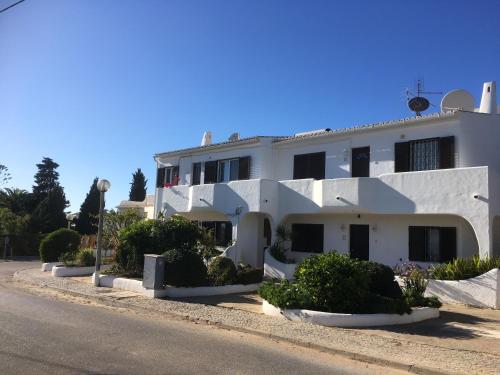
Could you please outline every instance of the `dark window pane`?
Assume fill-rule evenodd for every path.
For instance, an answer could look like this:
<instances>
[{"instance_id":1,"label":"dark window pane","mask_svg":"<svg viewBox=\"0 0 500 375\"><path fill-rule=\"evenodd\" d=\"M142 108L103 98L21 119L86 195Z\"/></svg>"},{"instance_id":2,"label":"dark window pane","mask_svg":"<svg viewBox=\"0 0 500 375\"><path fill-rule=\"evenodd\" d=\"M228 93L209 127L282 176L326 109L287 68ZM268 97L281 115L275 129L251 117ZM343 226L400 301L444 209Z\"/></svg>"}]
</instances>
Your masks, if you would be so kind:
<instances>
[{"instance_id":1,"label":"dark window pane","mask_svg":"<svg viewBox=\"0 0 500 375\"><path fill-rule=\"evenodd\" d=\"M362 147L358 148L352 148L352 177L369 177L370 165L370 147Z\"/></svg>"},{"instance_id":2,"label":"dark window pane","mask_svg":"<svg viewBox=\"0 0 500 375\"><path fill-rule=\"evenodd\" d=\"M205 162L204 183L207 184L216 183L217 181L217 161L207 161L209 162Z\"/></svg>"},{"instance_id":3,"label":"dark window pane","mask_svg":"<svg viewBox=\"0 0 500 375\"><path fill-rule=\"evenodd\" d=\"M201 163L199 162L197 163L193 163L192 172L192 185L199 185L201 180Z\"/></svg>"},{"instance_id":4,"label":"dark window pane","mask_svg":"<svg viewBox=\"0 0 500 375\"><path fill-rule=\"evenodd\" d=\"M444 227L440 229L440 262L447 262L453 260L456 256L456 250L457 243L456 239L457 235L456 234L456 227Z\"/></svg>"},{"instance_id":5,"label":"dark window pane","mask_svg":"<svg viewBox=\"0 0 500 375\"><path fill-rule=\"evenodd\" d=\"M325 179L325 152L321 152L319 153L296 155L294 157L294 166L293 179L306 179L304 178Z\"/></svg>"},{"instance_id":6,"label":"dark window pane","mask_svg":"<svg viewBox=\"0 0 500 375\"><path fill-rule=\"evenodd\" d=\"M243 157L239 159L239 179L241 180L245 180L250 178L250 157Z\"/></svg>"},{"instance_id":7,"label":"dark window pane","mask_svg":"<svg viewBox=\"0 0 500 375\"><path fill-rule=\"evenodd\" d=\"M411 226L409 228L409 261L436 262L446 262L456 258L456 227L437 227Z\"/></svg>"},{"instance_id":8,"label":"dark window pane","mask_svg":"<svg viewBox=\"0 0 500 375\"><path fill-rule=\"evenodd\" d=\"M406 172L410 170L409 167L409 142L401 142L395 144L395 172Z\"/></svg>"},{"instance_id":9,"label":"dark window pane","mask_svg":"<svg viewBox=\"0 0 500 375\"><path fill-rule=\"evenodd\" d=\"M292 251L307 252L319 253L323 252L324 238L324 224L292 224Z\"/></svg>"},{"instance_id":10,"label":"dark window pane","mask_svg":"<svg viewBox=\"0 0 500 375\"><path fill-rule=\"evenodd\" d=\"M439 168L442 169L455 168L455 149L454 145L455 143L454 136L449 137L444 137L439 139L439 149L440 163Z\"/></svg>"},{"instance_id":11,"label":"dark window pane","mask_svg":"<svg viewBox=\"0 0 500 375\"><path fill-rule=\"evenodd\" d=\"M409 261L425 261L426 245L426 227L409 226Z\"/></svg>"},{"instance_id":12,"label":"dark window pane","mask_svg":"<svg viewBox=\"0 0 500 375\"><path fill-rule=\"evenodd\" d=\"M157 188L161 188L164 187L165 177L165 168L163 167L157 169L157 173L156 186Z\"/></svg>"}]
</instances>

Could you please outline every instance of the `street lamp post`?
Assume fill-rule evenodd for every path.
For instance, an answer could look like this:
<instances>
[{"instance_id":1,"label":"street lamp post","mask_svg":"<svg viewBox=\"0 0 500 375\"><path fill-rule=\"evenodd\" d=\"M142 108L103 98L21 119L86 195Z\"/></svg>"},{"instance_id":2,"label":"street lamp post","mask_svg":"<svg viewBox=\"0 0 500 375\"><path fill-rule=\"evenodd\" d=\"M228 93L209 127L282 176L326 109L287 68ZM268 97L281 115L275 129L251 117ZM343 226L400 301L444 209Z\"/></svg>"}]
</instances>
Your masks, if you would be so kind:
<instances>
[{"instance_id":1,"label":"street lamp post","mask_svg":"<svg viewBox=\"0 0 500 375\"><path fill-rule=\"evenodd\" d=\"M101 261L102 241L102 237L104 216L104 212L105 200L104 201L105 192L108 191L111 185L109 181L105 179L100 179L97 184L97 188L100 192L100 197L99 220L98 225L97 244L96 255L94 285L99 287L99 282Z\"/></svg>"}]
</instances>

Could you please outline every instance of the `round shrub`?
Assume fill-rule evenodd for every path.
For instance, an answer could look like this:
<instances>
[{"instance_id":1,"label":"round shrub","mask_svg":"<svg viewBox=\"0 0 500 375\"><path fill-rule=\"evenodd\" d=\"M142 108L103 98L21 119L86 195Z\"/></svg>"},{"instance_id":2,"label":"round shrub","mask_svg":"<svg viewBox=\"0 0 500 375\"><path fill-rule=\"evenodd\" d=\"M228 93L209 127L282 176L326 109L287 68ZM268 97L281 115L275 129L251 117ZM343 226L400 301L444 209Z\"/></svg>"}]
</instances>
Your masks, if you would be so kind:
<instances>
[{"instance_id":1,"label":"round shrub","mask_svg":"<svg viewBox=\"0 0 500 375\"><path fill-rule=\"evenodd\" d=\"M170 250L162 254L165 258L165 283L168 285L180 287L190 287L206 285L207 283L207 269L200 255L192 251Z\"/></svg>"},{"instance_id":2,"label":"round shrub","mask_svg":"<svg viewBox=\"0 0 500 375\"><path fill-rule=\"evenodd\" d=\"M334 252L312 256L307 258L298 265L296 269L295 276L297 282L311 298L311 303L315 306L317 310L328 312L347 313L354 313L362 311L365 299L370 295L370 277L361 265L361 261L355 259L351 259L348 255L339 254Z\"/></svg>"},{"instance_id":3,"label":"round shrub","mask_svg":"<svg viewBox=\"0 0 500 375\"><path fill-rule=\"evenodd\" d=\"M389 267L385 265L371 261L361 261L360 265L370 277L370 292L374 294L386 297L400 299L402 298L402 291L399 285L395 279L394 271Z\"/></svg>"},{"instance_id":4,"label":"round shrub","mask_svg":"<svg viewBox=\"0 0 500 375\"><path fill-rule=\"evenodd\" d=\"M56 262L64 253L75 253L80 244L80 235L75 231L66 228L62 228L48 234L42 241L39 248L40 257L43 262Z\"/></svg>"},{"instance_id":5,"label":"round shrub","mask_svg":"<svg viewBox=\"0 0 500 375\"><path fill-rule=\"evenodd\" d=\"M232 284L236 281L237 275L236 268L233 262L230 258L219 256L212 259L208 266L208 278L211 284L215 286L220 286L225 285Z\"/></svg>"}]
</instances>

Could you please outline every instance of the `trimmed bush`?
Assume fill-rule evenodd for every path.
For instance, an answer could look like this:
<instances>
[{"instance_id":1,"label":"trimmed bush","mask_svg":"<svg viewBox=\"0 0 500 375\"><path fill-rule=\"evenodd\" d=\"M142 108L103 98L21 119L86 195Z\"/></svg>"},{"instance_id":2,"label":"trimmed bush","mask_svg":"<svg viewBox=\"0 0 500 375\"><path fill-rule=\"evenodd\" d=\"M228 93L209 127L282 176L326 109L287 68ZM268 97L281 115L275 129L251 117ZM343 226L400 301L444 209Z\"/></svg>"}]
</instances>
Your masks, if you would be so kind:
<instances>
[{"instance_id":1,"label":"trimmed bush","mask_svg":"<svg viewBox=\"0 0 500 375\"><path fill-rule=\"evenodd\" d=\"M119 236L119 244L116 254L116 261L120 269L127 273L138 275L142 275L144 262L144 253L160 254L173 249L180 251L191 251L196 248L198 242L201 237L201 232L195 223L181 217L175 216L170 219L165 221L157 220L147 220L134 223L120 231Z\"/></svg>"},{"instance_id":2,"label":"trimmed bush","mask_svg":"<svg viewBox=\"0 0 500 375\"><path fill-rule=\"evenodd\" d=\"M301 284L293 283L287 280L283 280L278 283L270 282L266 282L260 287L259 292L260 296L275 306L286 309L312 309L314 305L308 292Z\"/></svg>"},{"instance_id":3,"label":"trimmed bush","mask_svg":"<svg viewBox=\"0 0 500 375\"><path fill-rule=\"evenodd\" d=\"M478 255L475 256L467 258L457 258L450 262L440 264L432 266L430 270L430 274L431 278L439 280L463 280L476 277L496 268L500 268L500 256L484 259L480 259Z\"/></svg>"},{"instance_id":4,"label":"trimmed bush","mask_svg":"<svg viewBox=\"0 0 500 375\"><path fill-rule=\"evenodd\" d=\"M394 271L389 267L385 265L371 261L362 261L361 266L370 277L370 293L386 297L400 299L402 298L402 292L400 287L395 278Z\"/></svg>"},{"instance_id":5,"label":"trimmed bush","mask_svg":"<svg viewBox=\"0 0 500 375\"><path fill-rule=\"evenodd\" d=\"M80 244L80 235L75 231L68 229L62 228L50 233L41 241L39 251L41 260L44 262L56 262L64 253L75 253Z\"/></svg>"},{"instance_id":6,"label":"trimmed bush","mask_svg":"<svg viewBox=\"0 0 500 375\"><path fill-rule=\"evenodd\" d=\"M248 266L249 267L238 267L236 276L237 280L236 283L245 285L250 284L254 284L261 283L263 278L263 270L261 269L255 269Z\"/></svg>"},{"instance_id":7,"label":"trimmed bush","mask_svg":"<svg viewBox=\"0 0 500 375\"><path fill-rule=\"evenodd\" d=\"M75 261L78 266L86 267L95 266L95 263L96 259L94 255L94 252L92 248L85 248L81 249L76 252Z\"/></svg>"},{"instance_id":8,"label":"trimmed bush","mask_svg":"<svg viewBox=\"0 0 500 375\"><path fill-rule=\"evenodd\" d=\"M207 269L200 255L192 251L169 250L162 255L165 257L165 284L178 287L190 287L207 285Z\"/></svg>"},{"instance_id":9,"label":"trimmed bush","mask_svg":"<svg viewBox=\"0 0 500 375\"><path fill-rule=\"evenodd\" d=\"M208 265L208 278L212 286L220 286L224 285L233 284L236 280L237 275L236 268L232 260L230 258L219 256L212 259Z\"/></svg>"}]
</instances>

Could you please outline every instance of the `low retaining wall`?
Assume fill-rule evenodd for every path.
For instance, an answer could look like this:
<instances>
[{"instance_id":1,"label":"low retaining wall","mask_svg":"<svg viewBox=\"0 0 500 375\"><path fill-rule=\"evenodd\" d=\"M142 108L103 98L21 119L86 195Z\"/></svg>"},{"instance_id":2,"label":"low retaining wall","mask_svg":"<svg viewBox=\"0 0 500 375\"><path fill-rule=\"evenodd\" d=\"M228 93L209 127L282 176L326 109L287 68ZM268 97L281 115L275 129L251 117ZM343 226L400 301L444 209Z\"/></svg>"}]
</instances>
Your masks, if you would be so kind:
<instances>
[{"instance_id":1,"label":"low retaining wall","mask_svg":"<svg viewBox=\"0 0 500 375\"><path fill-rule=\"evenodd\" d=\"M500 309L500 269L494 269L482 275L470 279L454 281L438 280L429 280L425 295L432 295L437 297L443 302L447 303L462 304L480 307L486 307L496 309Z\"/></svg>"},{"instance_id":2,"label":"low retaining wall","mask_svg":"<svg viewBox=\"0 0 500 375\"><path fill-rule=\"evenodd\" d=\"M255 291L259 288L260 284L251 284L245 285L239 284L214 287L176 287L168 286L163 289L147 289L142 286L142 282L143 281L117 277L110 275L100 275L100 279L99 282L100 286L121 289L136 292L152 298L161 298L165 297L176 298L206 296L231 294L236 293L242 293Z\"/></svg>"},{"instance_id":3,"label":"low retaining wall","mask_svg":"<svg viewBox=\"0 0 500 375\"><path fill-rule=\"evenodd\" d=\"M93 275L95 270L95 266L85 267L75 267L57 266L52 267L52 277L60 277L83 276L88 276ZM101 265L101 270L106 270L111 266L109 265Z\"/></svg>"},{"instance_id":4,"label":"low retaining wall","mask_svg":"<svg viewBox=\"0 0 500 375\"><path fill-rule=\"evenodd\" d=\"M269 249L266 249L264 259L264 277L268 278L277 279L283 279L294 280L294 274L297 264L295 263L291 264L283 263L275 259L271 254Z\"/></svg>"},{"instance_id":5,"label":"low retaining wall","mask_svg":"<svg viewBox=\"0 0 500 375\"><path fill-rule=\"evenodd\" d=\"M285 318L294 321L300 321L307 322L318 325L336 327L368 327L394 325L408 324L439 317L439 309L426 307L417 308L413 308L411 314L347 314L320 312L311 310L291 309L281 309L272 305L264 299L263 301L262 310L264 314L277 317Z\"/></svg>"},{"instance_id":6,"label":"low retaining wall","mask_svg":"<svg viewBox=\"0 0 500 375\"><path fill-rule=\"evenodd\" d=\"M48 263L43 263L41 267L41 271L43 272L47 272L51 271L53 267L58 266L60 266L64 264L61 262L50 262Z\"/></svg>"}]
</instances>

